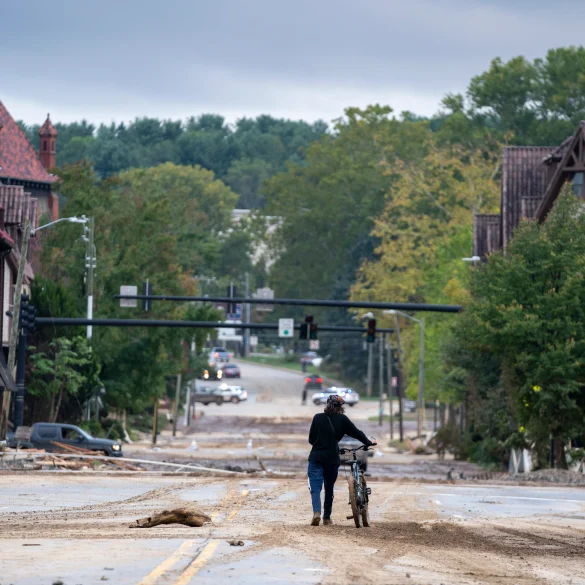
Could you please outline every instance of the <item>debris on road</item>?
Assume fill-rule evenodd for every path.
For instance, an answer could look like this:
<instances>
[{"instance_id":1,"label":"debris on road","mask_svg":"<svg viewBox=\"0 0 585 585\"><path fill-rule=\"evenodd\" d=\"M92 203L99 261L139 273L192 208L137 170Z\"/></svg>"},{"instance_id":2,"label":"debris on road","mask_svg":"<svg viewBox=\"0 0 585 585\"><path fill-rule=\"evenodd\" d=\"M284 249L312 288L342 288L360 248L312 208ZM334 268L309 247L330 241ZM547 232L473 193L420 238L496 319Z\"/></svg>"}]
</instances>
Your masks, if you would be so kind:
<instances>
[{"instance_id":1,"label":"debris on road","mask_svg":"<svg viewBox=\"0 0 585 585\"><path fill-rule=\"evenodd\" d=\"M152 516L135 520L136 524L130 525L130 528L149 528L166 524L181 524L193 527L201 527L207 522L211 522L211 517L194 508L178 508L171 510L165 510L161 513L157 513Z\"/></svg>"},{"instance_id":2,"label":"debris on road","mask_svg":"<svg viewBox=\"0 0 585 585\"><path fill-rule=\"evenodd\" d=\"M244 546L244 541L238 540L227 540L226 542L232 546Z\"/></svg>"}]
</instances>

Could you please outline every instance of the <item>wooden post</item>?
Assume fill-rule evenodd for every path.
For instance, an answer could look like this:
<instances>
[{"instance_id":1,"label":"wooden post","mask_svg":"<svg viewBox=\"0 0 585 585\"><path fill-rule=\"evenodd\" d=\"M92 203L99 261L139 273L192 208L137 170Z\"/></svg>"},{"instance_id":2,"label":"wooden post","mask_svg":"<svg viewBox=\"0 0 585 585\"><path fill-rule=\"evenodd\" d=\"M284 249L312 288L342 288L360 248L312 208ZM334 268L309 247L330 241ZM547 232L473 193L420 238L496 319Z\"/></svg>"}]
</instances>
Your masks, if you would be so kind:
<instances>
[{"instance_id":1,"label":"wooden post","mask_svg":"<svg viewBox=\"0 0 585 585\"><path fill-rule=\"evenodd\" d=\"M176 436L177 422L179 401L180 399L180 395L182 376L180 372L177 376L176 385L176 392L173 411L173 425L172 436L174 437Z\"/></svg>"},{"instance_id":2,"label":"wooden post","mask_svg":"<svg viewBox=\"0 0 585 585\"><path fill-rule=\"evenodd\" d=\"M25 222L24 234L20 252L20 257L14 294L13 305L8 362L7 363L7 369L14 377L15 373L16 348L18 340L20 304L24 279L24 274L31 231L31 224L28 218ZM11 397L11 392L4 391L2 398L2 407L0 411L0 440L5 440L7 435L8 423L8 419ZM0 294L4 294L1 290Z\"/></svg>"},{"instance_id":3,"label":"wooden post","mask_svg":"<svg viewBox=\"0 0 585 585\"><path fill-rule=\"evenodd\" d=\"M158 422L158 406L159 400L157 395L154 400L154 406L153 423L152 440L152 444L155 445L157 440Z\"/></svg>"}]
</instances>

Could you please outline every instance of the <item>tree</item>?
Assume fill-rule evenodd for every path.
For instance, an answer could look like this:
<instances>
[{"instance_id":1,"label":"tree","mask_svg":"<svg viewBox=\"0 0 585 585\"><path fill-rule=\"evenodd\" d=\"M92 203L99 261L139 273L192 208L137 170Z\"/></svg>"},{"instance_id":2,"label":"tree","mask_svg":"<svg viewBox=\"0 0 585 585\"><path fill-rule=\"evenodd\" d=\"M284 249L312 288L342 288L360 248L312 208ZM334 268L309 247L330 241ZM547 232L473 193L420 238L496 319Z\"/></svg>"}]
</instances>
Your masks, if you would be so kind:
<instances>
[{"instance_id":1,"label":"tree","mask_svg":"<svg viewBox=\"0 0 585 585\"><path fill-rule=\"evenodd\" d=\"M33 395L42 396L50 400L50 422L56 422L58 418L63 399L66 394L70 396L77 395L83 386L91 391L97 383L100 369L86 339L82 337L69 338L59 337L49 343L48 352L36 351L30 355L31 369L31 375L29 385L29 390Z\"/></svg>"},{"instance_id":2,"label":"tree","mask_svg":"<svg viewBox=\"0 0 585 585\"><path fill-rule=\"evenodd\" d=\"M459 334L467 347L497 357L501 364L503 383L512 400L515 418L541 452L548 442L549 435L555 438L556 459L560 467L566 467L564 448L569 438L581 435L585 416L585 324L585 216L582 212L582 203L575 199L571 191L567 188L544 223L526 222L517 229L506 254L498 253L492 254L486 266L478 270L473 282L472 301L466 310L465 323Z\"/></svg>"}]
</instances>

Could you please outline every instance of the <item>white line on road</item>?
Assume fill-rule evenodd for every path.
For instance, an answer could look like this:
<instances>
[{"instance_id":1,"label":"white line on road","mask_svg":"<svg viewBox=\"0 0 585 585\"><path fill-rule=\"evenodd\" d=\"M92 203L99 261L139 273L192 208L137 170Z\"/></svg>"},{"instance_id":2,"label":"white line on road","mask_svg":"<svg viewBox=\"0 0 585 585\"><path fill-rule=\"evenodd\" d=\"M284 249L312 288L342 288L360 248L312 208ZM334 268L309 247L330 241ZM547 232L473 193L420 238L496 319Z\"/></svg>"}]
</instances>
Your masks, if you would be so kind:
<instances>
[{"instance_id":1,"label":"white line on road","mask_svg":"<svg viewBox=\"0 0 585 585\"><path fill-rule=\"evenodd\" d=\"M585 504L585 500L558 498L546 498L522 496L508 496L491 494L490 497L496 500L499 499L522 500L538 501L557 502L563 502ZM395 495L418 495L432 497L432 496L455 497L462 497L461 494L426 492L394 492ZM485 497L485 494L481 495L477 495L476 497Z\"/></svg>"}]
</instances>

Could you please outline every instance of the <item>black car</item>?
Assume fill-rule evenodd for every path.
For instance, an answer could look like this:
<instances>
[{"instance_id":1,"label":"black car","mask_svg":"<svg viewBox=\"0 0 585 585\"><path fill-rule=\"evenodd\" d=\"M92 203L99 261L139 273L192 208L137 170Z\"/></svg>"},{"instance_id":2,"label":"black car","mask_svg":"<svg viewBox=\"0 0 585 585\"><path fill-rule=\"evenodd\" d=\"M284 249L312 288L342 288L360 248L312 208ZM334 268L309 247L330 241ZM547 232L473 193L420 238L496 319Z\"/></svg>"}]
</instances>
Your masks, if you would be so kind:
<instances>
[{"instance_id":1,"label":"black car","mask_svg":"<svg viewBox=\"0 0 585 585\"><path fill-rule=\"evenodd\" d=\"M319 390L322 388L322 384L323 380L321 376L314 374L309 374L305 376L304 381L305 387L304 385L305 390Z\"/></svg>"},{"instance_id":2,"label":"black car","mask_svg":"<svg viewBox=\"0 0 585 585\"><path fill-rule=\"evenodd\" d=\"M89 433L74 425L55 423L34 423L31 428L29 437L25 440L21 440L16 437L12 441L18 441L21 446L31 448L36 448L43 449L48 452L68 452L67 446L94 451L101 452L108 456L119 457L123 455L121 442L112 440L92 437Z\"/></svg>"},{"instance_id":3,"label":"black car","mask_svg":"<svg viewBox=\"0 0 585 585\"><path fill-rule=\"evenodd\" d=\"M199 387L191 395L193 402L198 402L206 405L214 403L219 406L223 404L224 400L223 396L219 393L218 388L214 387Z\"/></svg>"}]
</instances>

